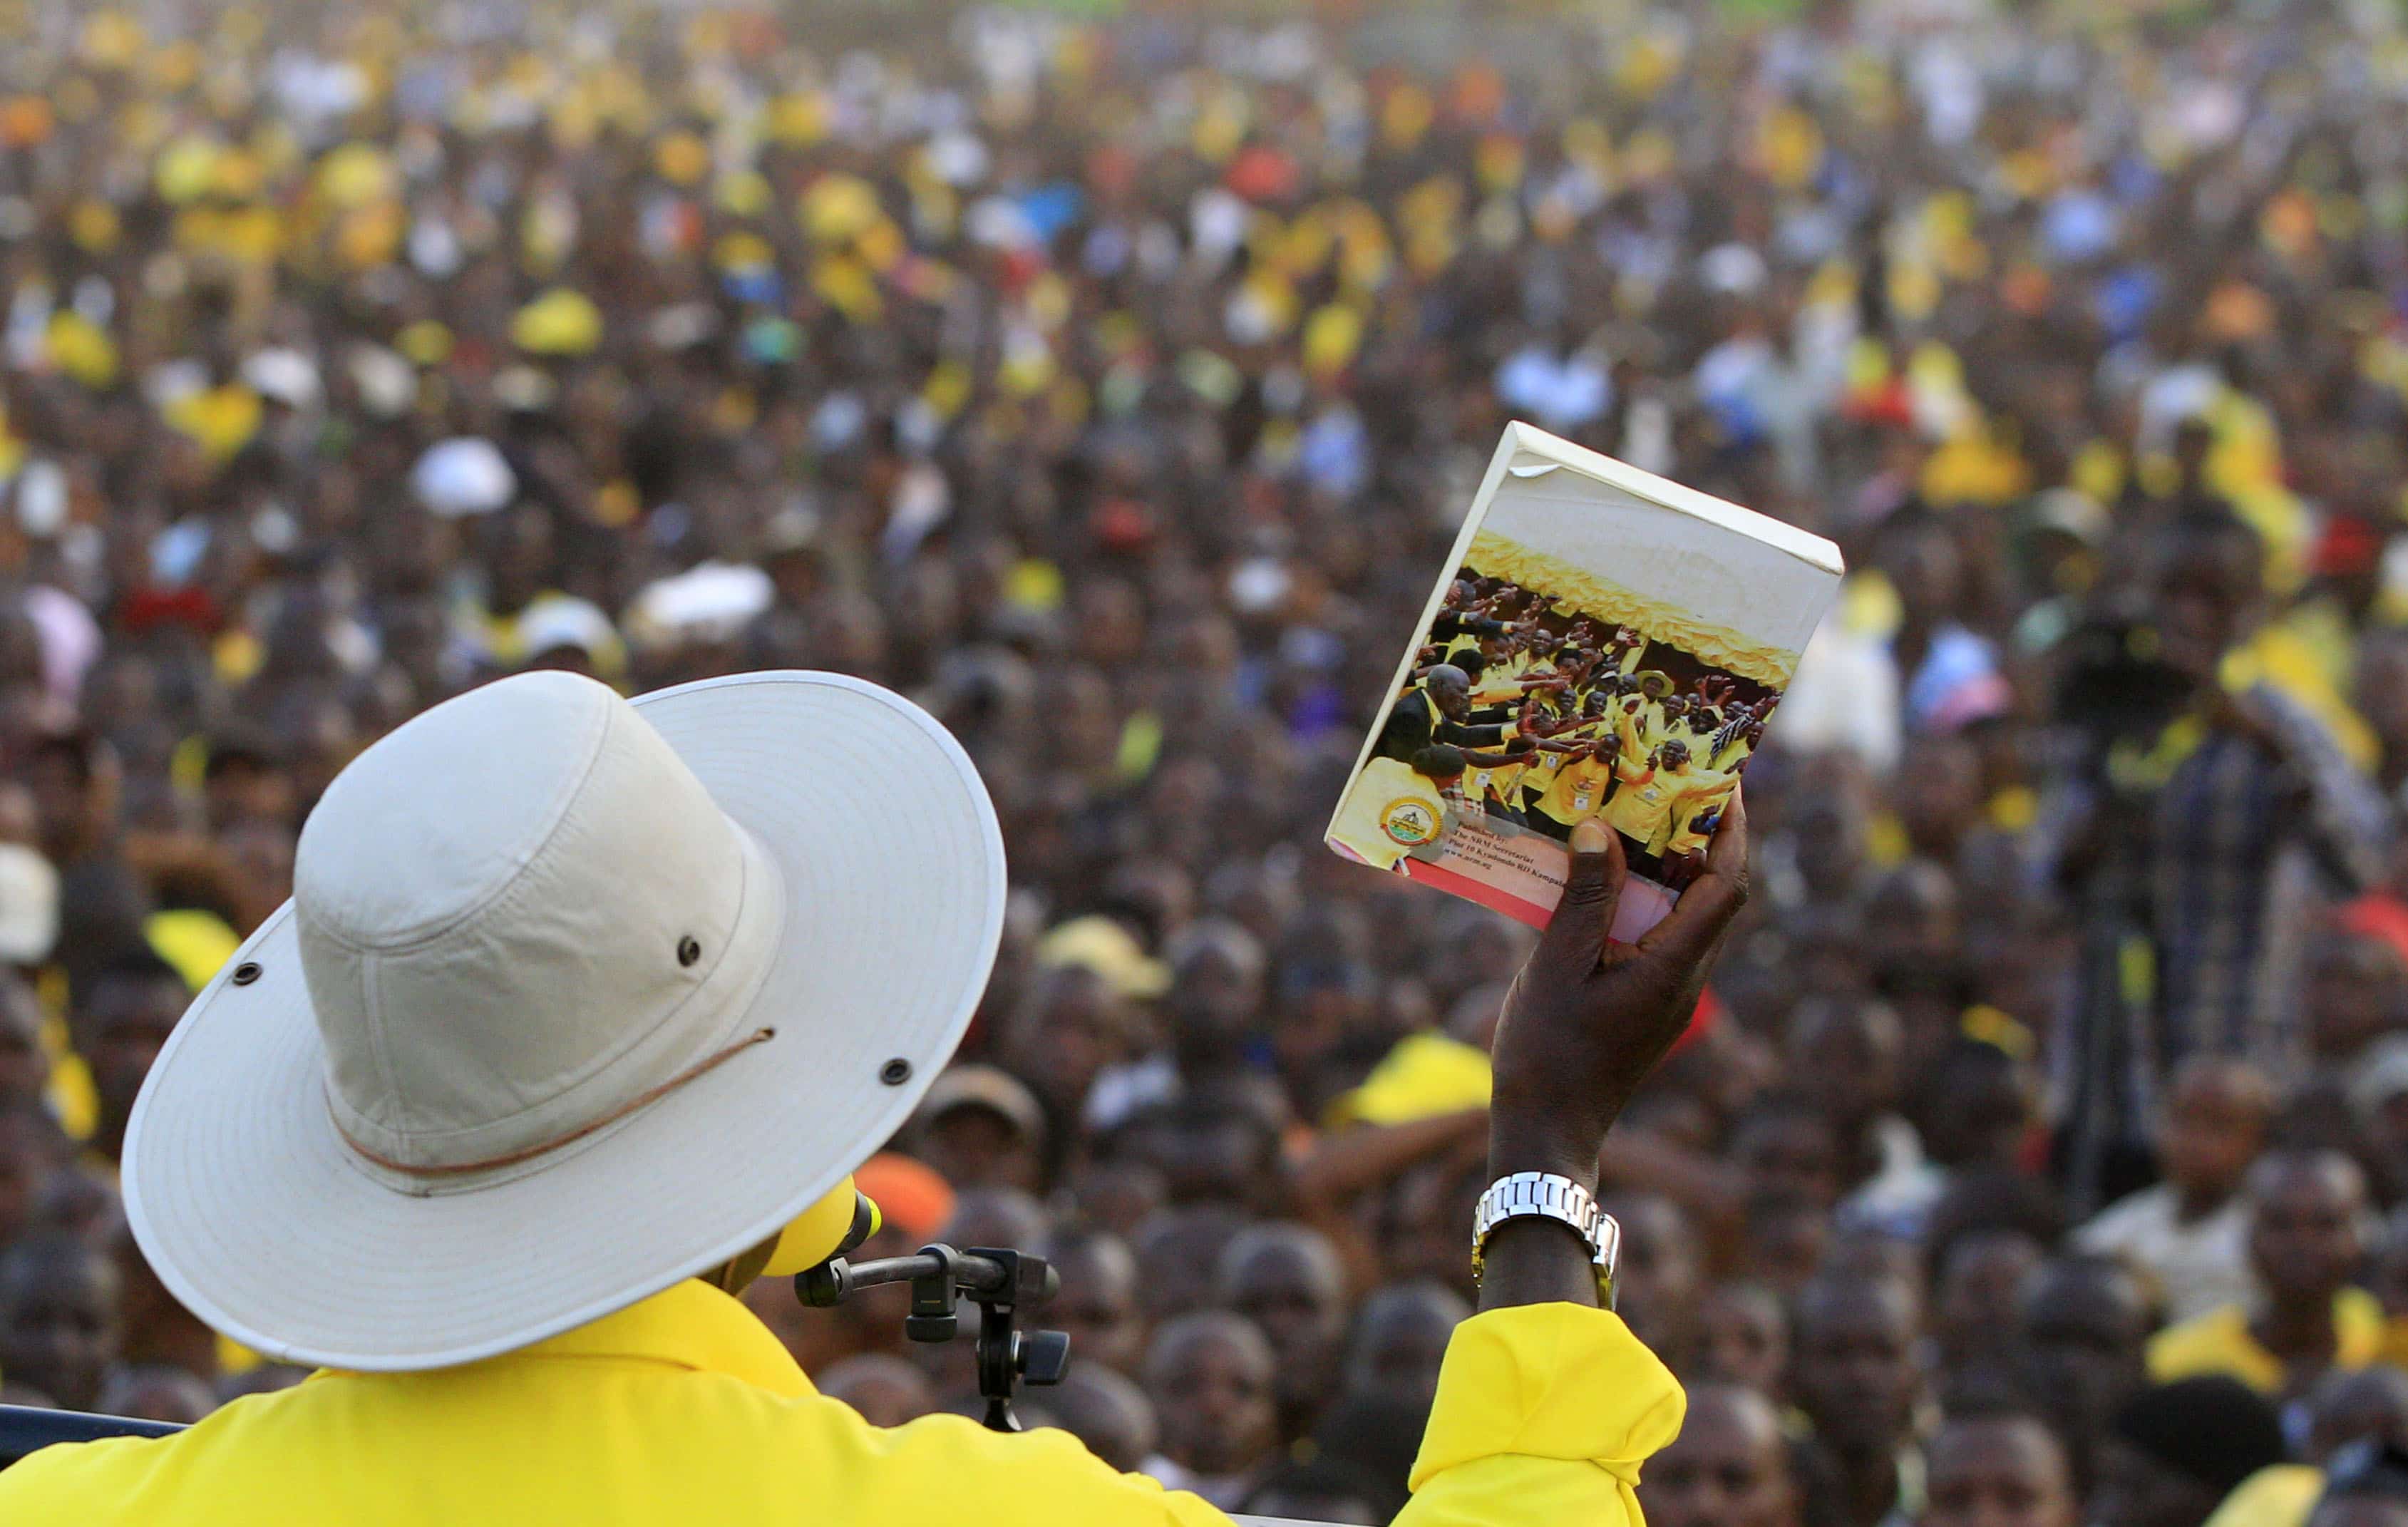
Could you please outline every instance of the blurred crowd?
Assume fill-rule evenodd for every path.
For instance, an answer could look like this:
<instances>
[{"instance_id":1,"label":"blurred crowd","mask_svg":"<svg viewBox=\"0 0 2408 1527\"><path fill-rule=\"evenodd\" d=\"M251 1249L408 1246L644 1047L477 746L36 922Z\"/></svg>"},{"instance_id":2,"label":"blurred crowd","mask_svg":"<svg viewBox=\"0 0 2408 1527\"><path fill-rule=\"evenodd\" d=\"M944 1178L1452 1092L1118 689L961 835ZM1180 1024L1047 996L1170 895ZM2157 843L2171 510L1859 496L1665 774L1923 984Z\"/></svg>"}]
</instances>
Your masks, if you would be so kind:
<instances>
[{"instance_id":1,"label":"blurred crowd","mask_svg":"<svg viewBox=\"0 0 2408 1527\"><path fill-rule=\"evenodd\" d=\"M0 9L0 1399L184 1419L296 1374L212 1335L150 1275L124 1227L113 1171L135 1092L189 996L289 894L295 833L345 759L412 713L499 673L566 665L634 691L748 667L835 669L913 694L970 750L1002 814L1015 886L1000 963L963 1059L863 1178L887 1214L878 1251L935 1240L1039 1249L1059 1265L1073 1377L1025 1405L1115 1462L1254 1510L1381 1522L1398 1504L1450 1329L1469 1313L1468 1207L1485 1179L1486 1038L1527 930L1332 856L1317 842L1504 423L1518 418L1839 540L1854 570L1745 776L1756 890L1685 1040L1621 1122L1599 1170L1624 1234L1622 1312L1690 1390L1688 1426L1640 1488L1656 1527L2399 1527L2408 1520L2407 1343L2408 1002L2408 862L2391 850L2408 760L2408 31L2394 7L2305 0L2129 7L1917 0L1813 3L1082 7L161 3L125 11L12 1ZM907 1345L898 1297L806 1312L780 1282L746 1293L824 1389L883 1422L976 1405L967 1350ZM909 816L866 755L847 810Z\"/></svg>"}]
</instances>

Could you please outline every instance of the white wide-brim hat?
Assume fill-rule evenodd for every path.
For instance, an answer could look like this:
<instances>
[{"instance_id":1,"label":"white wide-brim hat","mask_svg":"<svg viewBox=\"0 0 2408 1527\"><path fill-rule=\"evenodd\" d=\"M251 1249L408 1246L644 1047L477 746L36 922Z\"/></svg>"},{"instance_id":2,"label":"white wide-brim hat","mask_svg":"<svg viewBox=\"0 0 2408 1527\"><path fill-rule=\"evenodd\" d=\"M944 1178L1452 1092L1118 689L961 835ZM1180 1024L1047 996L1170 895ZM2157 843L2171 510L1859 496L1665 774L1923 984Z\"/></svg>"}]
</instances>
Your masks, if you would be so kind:
<instances>
[{"instance_id":1,"label":"white wide-brim hat","mask_svg":"<svg viewBox=\"0 0 2408 1527\"><path fill-rule=\"evenodd\" d=\"M633 707L733 826L752 890L741 938L756 969L729 981L700 1045L742 1052L692 1066L693 1048L659 1064L687 1073L564 1143L459 1178L416 1182L359 1141L376 1120L351 1109L350 1096L409 1059L387 1055L371 976L363 1054L351 1072L322 1033L310 985L347 956L321 927L338 911L367 917L424 889L409 841L380 842L371 816L358 857L397 861L310 871L345 856L305 833L294 901L269 917L197 998L152 1066L133 1116L122 1160L126 1212L142 1250L168 1289L210 1326L276 1359L365 1371L452 1366L518 1347L617 1310L754 1246L831 1189L906 1121L968 1027L996 951L1007 890L1002 844L993 808L968 757L935 720L899 696L840 675L782 671L710 680L641 697ZM589 729L638 734L624 701L563 674L508 679L420 717L475 703L488 731L520 713L597 715ZM673 938L657 954L664 981L689 963L700 992L712 961ZM363 820L339 779L314 818ZM607 904L622 887L599 884L554 900ZM522 886L459 920L520 915L507 902ZM507 825L505 809L463 799L457 810ZM311 901L310 874L351 876ZM618 914L567 906L570 928ZM473 942L442 980L487 955ZM408 760L407 727L380 744Z\"/></svg>"}]
</instances>

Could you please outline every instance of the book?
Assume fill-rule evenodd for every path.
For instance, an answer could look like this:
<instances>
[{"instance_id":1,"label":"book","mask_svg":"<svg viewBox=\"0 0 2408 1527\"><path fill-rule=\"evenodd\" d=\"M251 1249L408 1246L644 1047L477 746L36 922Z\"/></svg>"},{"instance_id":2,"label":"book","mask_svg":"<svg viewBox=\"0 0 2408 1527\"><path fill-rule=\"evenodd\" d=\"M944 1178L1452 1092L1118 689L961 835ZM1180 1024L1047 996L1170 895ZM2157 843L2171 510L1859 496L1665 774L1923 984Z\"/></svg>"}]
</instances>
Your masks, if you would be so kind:
<instances>
[{"instance_id":1,"label":"book","mask_svg":"<svg viewBox=\"0 0 2408 1527\"><path fill-rule=\"evenodd\" d=\"M1628 943L1661 918L1703 862L1703 849L1844 572L1839 549L1827 540L1516 423L1507 426L1335 812L1326 840L1339 855L1464 897L1536 927L1547 923L1565 885L1571 826L1595 816L1621 834L1630 872L1610 936Z\"/></svg>"}]
</instances>

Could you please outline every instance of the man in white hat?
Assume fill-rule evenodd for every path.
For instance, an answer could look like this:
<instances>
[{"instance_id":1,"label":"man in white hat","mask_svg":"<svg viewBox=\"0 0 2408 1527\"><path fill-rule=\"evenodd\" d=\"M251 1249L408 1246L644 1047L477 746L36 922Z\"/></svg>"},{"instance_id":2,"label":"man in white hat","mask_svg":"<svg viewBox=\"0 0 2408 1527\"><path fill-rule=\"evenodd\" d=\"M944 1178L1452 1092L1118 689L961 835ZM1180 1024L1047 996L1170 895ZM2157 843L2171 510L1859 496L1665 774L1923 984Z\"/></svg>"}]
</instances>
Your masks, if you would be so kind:
<instances>
[{"instance_id":1,"label":"man in white hat","mask_svg":"<svg viewBox=\"0 0 2408 1527\"><path fill-rule=\"evenodd\" d=\"M293 896L193 1004L150 1073L124 1145L123 1179L130 1227L167 1289L211 1325L270 1356L323 1369L298 1388L238 1400L176 1437L52 1448L0 1474L0 1522L162 1527L474 1523L1221 1523L1211 1505L1109 1468L1059 1430L1004 1435L946 1415L883 1431L821 1395L732 1292L747 1278L823 1260L851 1217L850 1171L908 1119L968 1025L996 948L1006 893L1001 842L987 797L961 748L920 710L875 686L824 673L751 673L626 700L584 677L540 671L493 684L428 712L369 749L333 783L300 839ZM1736 800L1698 881L1641 946L1605 944L1623 866L1612 834L1580 829L1564 905L1516 987L1497 1039L1492 1189L1480 1207L1484 1312L1456 1331L1403 1520L1635 1523L1637 1466L1678 1429L1680 1389L1601 1302L1613 1237L1588 1197L1603 1131L1684 1023L1712 949L1744 892L1744 832ZM852 756L870 749L913 814L851 812Z\"/></svg>"}]
</instances>

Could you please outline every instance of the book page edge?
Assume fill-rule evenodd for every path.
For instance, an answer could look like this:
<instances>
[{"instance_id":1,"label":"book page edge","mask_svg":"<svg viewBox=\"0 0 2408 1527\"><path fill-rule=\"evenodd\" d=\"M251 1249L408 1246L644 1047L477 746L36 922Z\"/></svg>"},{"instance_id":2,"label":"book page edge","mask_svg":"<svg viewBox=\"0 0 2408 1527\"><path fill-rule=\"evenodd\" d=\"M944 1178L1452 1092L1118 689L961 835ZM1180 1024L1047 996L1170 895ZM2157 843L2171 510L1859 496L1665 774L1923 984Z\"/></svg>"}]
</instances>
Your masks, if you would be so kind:
<instances>
[{"instance_id":1,"label":"book page edge","mask_svg":"<svg viewBox=\"0 0 2408 1527\"><path fill-rule=\"evenodd\" d=\"M1846 572L1839 546L1826 538L1570 442L1518 419L1507 425L1507 443L1670 511L1684 513L1758 541L1839 577Z\"/></svg>"}]
</instances>

